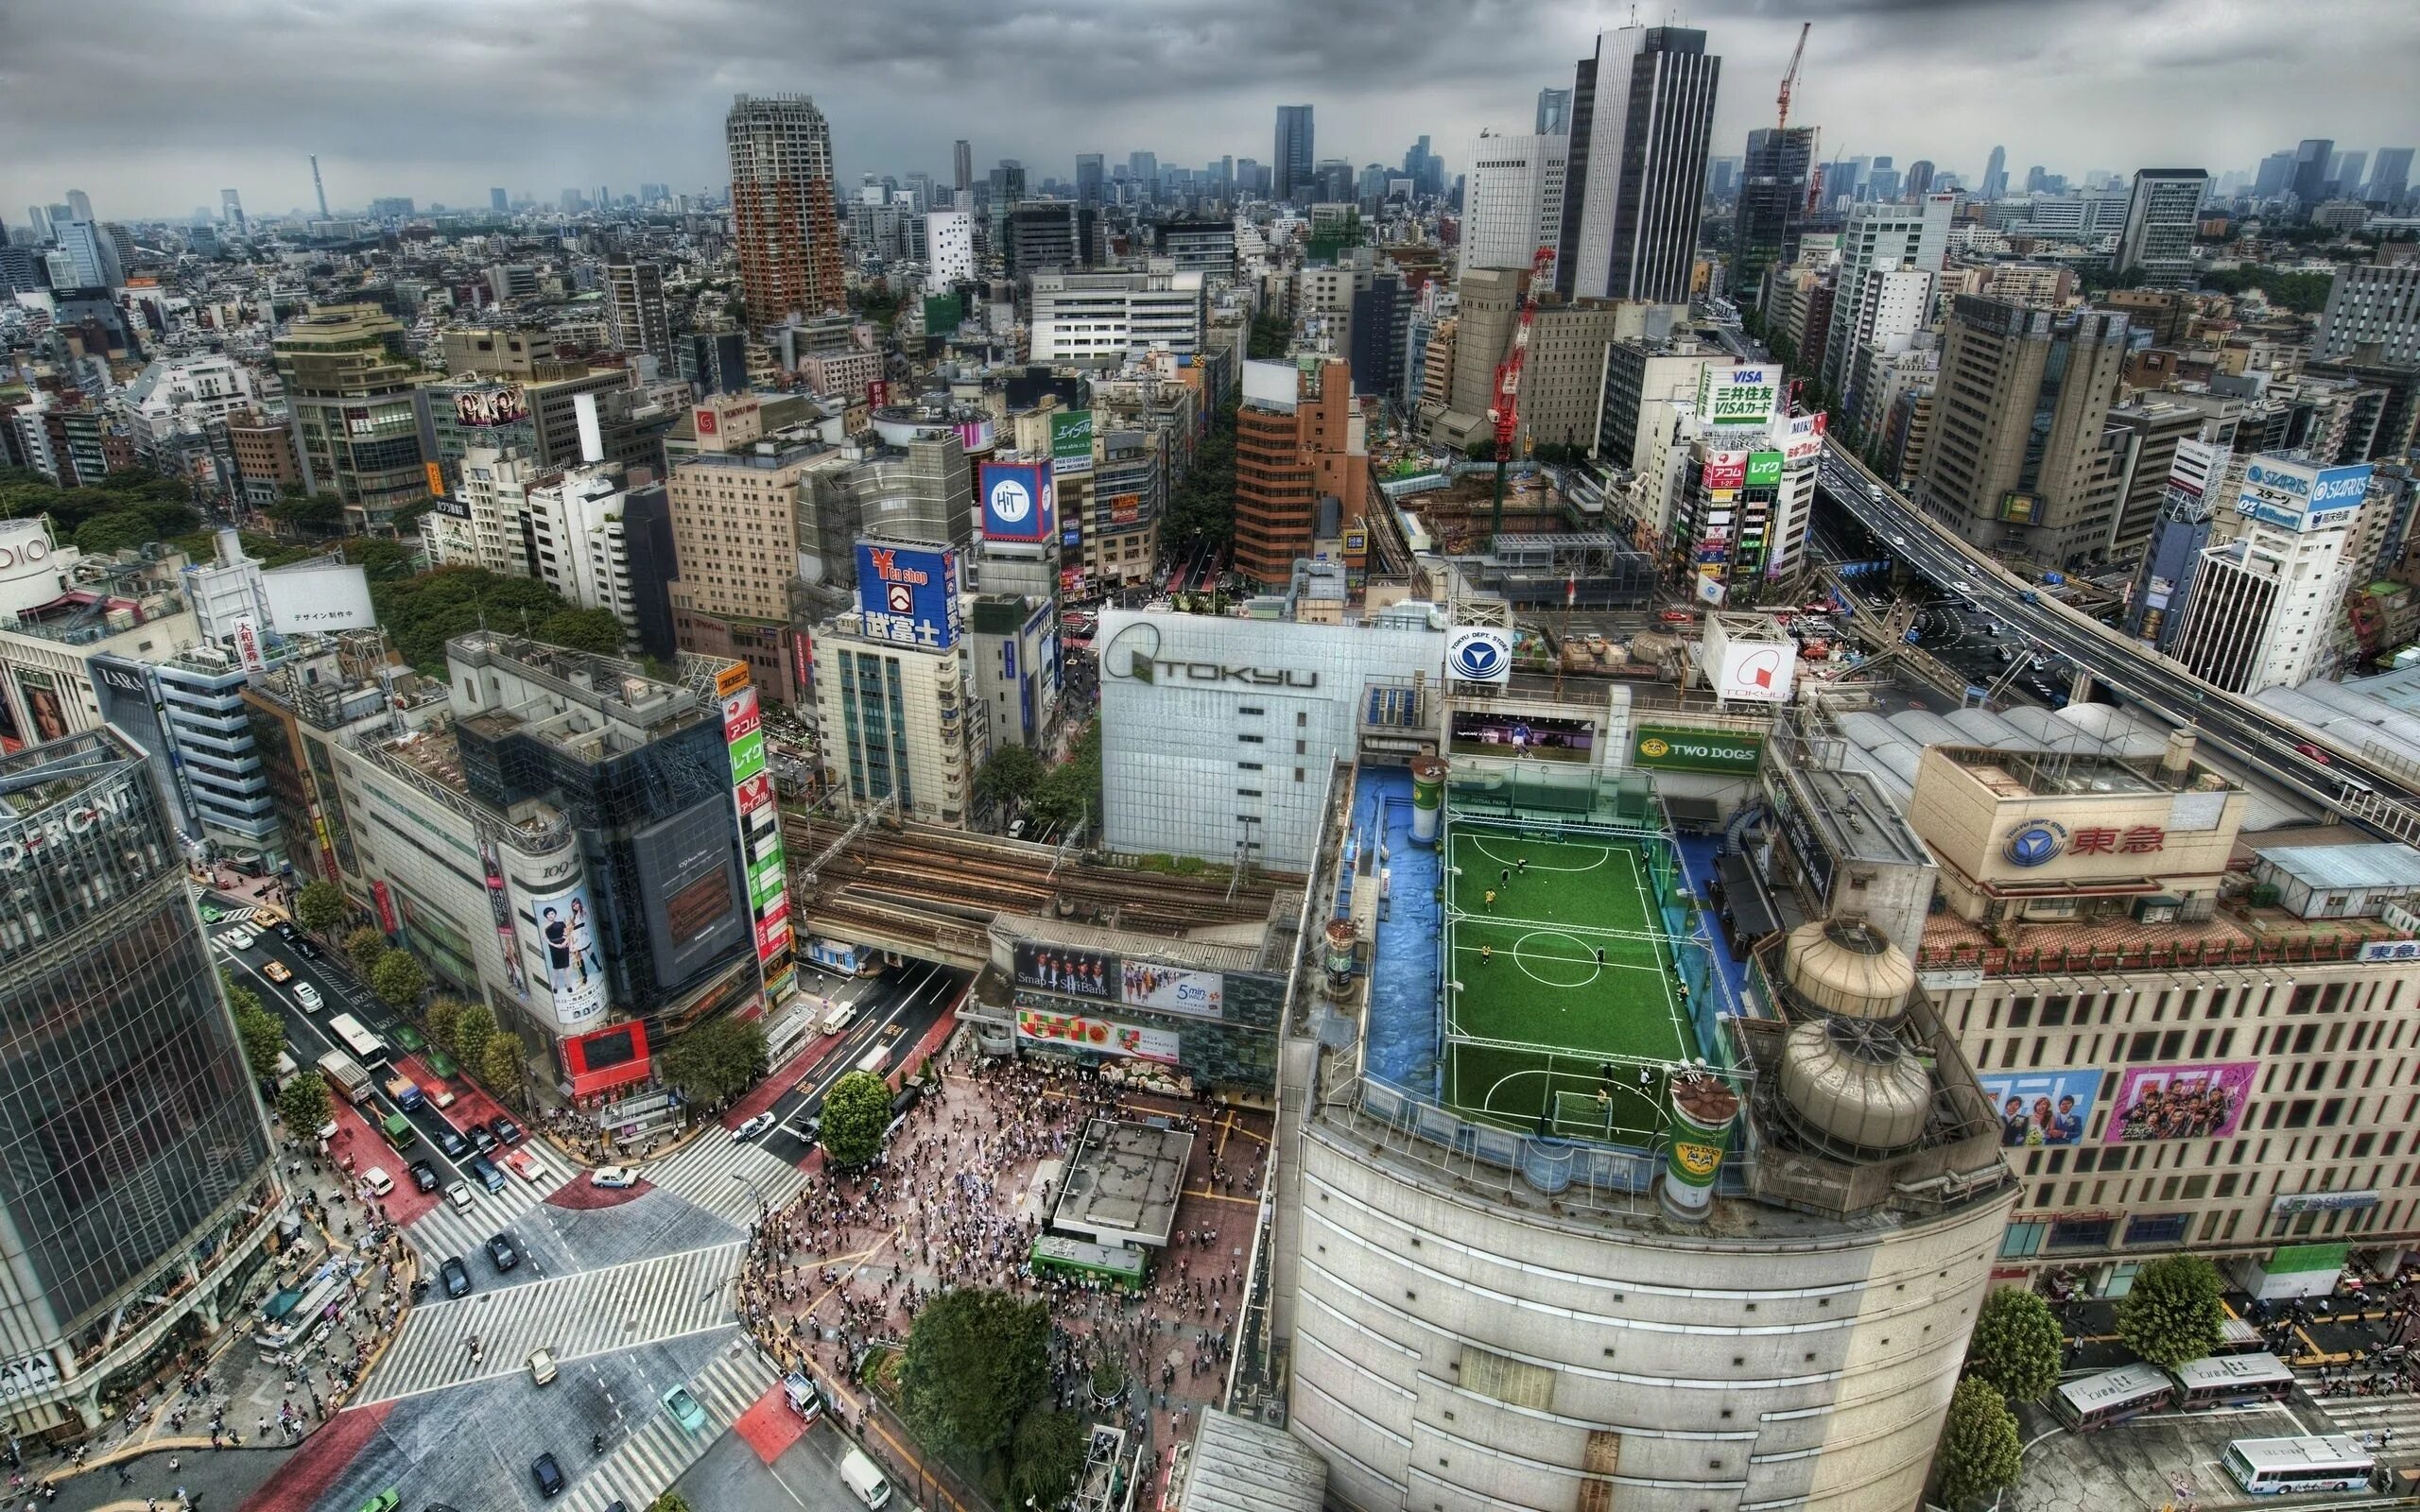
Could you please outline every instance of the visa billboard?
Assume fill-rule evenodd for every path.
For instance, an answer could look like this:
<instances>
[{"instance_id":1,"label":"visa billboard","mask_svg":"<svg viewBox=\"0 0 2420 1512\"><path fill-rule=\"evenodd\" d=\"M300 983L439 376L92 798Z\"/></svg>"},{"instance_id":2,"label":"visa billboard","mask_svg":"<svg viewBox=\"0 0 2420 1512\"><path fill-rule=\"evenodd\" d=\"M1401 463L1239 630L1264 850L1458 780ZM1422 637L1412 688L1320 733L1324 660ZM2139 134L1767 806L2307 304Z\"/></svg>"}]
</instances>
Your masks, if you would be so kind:
<instances>
[{"instance_id":1,"label":"visa billboard","mask_svg":"<svg viewBox=\"0 0 2420 1512\"><path fill-rule=\"evenodd\" d=\"M957 553L952 549L883 544L861 541L856 546L857 599L865 636L940 650L953 646L961 634Z\"/></svg>"},{"instance_id":2,"label":"visa billboard","mask_svg":"<svg viewBox=\"0 0 2420 1512\"><path fill-rule=\"evenodd\" d=\"M1049 542L1055 536L1055 498L1051 462L986 462L981 466L982 530L986 540L1017 542Z\"/></svg>"}]
</instances>

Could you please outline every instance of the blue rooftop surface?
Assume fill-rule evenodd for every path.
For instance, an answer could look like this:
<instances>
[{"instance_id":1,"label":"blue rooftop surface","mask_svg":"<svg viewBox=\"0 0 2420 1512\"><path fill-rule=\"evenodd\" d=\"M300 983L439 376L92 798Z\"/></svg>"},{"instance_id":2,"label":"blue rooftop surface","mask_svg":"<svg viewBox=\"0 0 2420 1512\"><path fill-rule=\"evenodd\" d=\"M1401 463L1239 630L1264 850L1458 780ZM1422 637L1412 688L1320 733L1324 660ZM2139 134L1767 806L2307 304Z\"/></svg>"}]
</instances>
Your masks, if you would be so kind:
<instances>
[{"instance_id":1,"label":"blue rooftop surface","mask_svg":"<svg viewBox=\"0 0 2420 1512\"><path fill-rule=\"evenodd\" d=\"M1404 768L1373 766L1359 770L1353 832L1365 848L1374 843L1388 873L1387 902L1373 948L1366 1039L1366 1064L1369 1074L1409 1091L1435 1094L1439 1059L1437 1005L1438 960L1441 935L1440 860L1436 850L1411 840L1411 780Z\"/></svg>"}]
</instances>

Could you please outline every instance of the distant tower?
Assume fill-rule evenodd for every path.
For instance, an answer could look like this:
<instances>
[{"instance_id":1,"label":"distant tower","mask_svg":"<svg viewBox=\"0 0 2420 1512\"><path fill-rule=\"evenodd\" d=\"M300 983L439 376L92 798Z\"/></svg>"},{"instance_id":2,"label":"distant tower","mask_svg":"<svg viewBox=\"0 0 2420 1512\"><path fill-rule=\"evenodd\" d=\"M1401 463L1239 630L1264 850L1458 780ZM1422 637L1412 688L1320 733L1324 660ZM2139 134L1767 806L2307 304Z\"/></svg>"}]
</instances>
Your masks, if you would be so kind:
<instances>
[{"instance_id":1,"label":"distant tower","mask_svg":"<svg viewBox=\"0 0 2420 1512\"><path fill-rule=\"evenodd\" d=\"M239 238L249 235L248 225L237 190L233 188L222 189L222 220Z\"/></svg>"},{"instance_id":2,"label":"distant tower","mask_svg":"<svg viewBox=\"0 0 2420 1512\"><path fill-rule=\"evenodd\" d=\"M955 190L959 191L971 191L974 186L973 162L970 140L958 138L954 144L954 156Z\"/></svg>"},{"instance_id":3,"label":"distant tower","mask_svg":"<svg viewBox=\"0 0 2420 1512\"><path fill-rule=\"evenodd\" d=\"M786 94L764 96L738 95L727 117L726 131L742 292L748 320L758 327L778 324L791 314L816 316L843 305L845 298L836 208L830 131L825 116L805 94Z\"/></svg>"},{"instance_id":4,"label":"distant tower","mask_svg":"<svg viewBox=\"0 0 2420 1512\"><path fill-rule=\"evenodd\" d=\"M316 153L310 159L320 218L325 220L332 218L329 214L323 184Z\"/></svg>"},{"instance_id":5,"label":"distant tower","mask_svg":"<svg viewBox=\"0 0 2420 1512\"><path fill-rule=\"evenodd\" d=\"M1277 106L1274 171L1272 197L1281 202L1306 201L1315 197L1313 109L1312 105Z\"/></svg>"}]
</instances>

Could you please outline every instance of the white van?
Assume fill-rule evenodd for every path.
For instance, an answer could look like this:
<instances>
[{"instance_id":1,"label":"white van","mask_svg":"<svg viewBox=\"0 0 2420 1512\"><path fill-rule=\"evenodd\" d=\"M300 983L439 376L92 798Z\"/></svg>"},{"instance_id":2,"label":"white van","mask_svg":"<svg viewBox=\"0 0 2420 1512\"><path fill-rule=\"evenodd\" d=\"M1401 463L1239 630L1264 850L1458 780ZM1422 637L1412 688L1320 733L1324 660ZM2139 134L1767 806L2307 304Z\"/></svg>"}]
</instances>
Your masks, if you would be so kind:
<instances>
[{"instance_id":1,"label":"white van","mask_svg":"<svg viewBox=\"0 0 2420 1512\"><path fill-rule=\"evenodd\" d=\"M880 1509L888 1503L891 1495L891 1487L874 1464L859 1450L852 1448L845 1456L840 1468L842 1479L852 1492L870 1509Z\"/></svg>"},{"instance_id":2,"label":"white van","mask_svg":"<svg viewBox=\"0 0 2420 1512\"><path fill-rule=\"evenodd\" d=\"M854 1022L858 1011L854 1003L835 1002L821 1020L821 1032L827 1036L840 1034Z\"/></svg>"}]
</instances>

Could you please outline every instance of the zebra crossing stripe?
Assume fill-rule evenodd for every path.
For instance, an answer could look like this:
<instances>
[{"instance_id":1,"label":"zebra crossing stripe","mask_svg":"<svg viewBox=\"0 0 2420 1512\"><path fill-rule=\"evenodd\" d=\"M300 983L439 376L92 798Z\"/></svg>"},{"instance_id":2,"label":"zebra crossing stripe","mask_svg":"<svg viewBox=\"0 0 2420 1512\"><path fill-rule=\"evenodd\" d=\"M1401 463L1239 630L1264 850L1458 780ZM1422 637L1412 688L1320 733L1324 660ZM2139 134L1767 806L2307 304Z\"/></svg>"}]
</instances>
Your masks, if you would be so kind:
<instances>
[{"instance_id":1,"label":"zebra crossing stripe","mask_svg":"<svg viewBox=\"0 0 2420 1512\"><path fill-rule=\"evenodd\" d=\"M685 1383L705 1413L708 1423L695 1435L684 1431L659 1408L645 1424L614 1447L569 1491L566 1512L599 1512L617 1497L631 1506L644 1506L677 1480L779 1378L742 1336Z\"/></svg>"}]
</instances>

